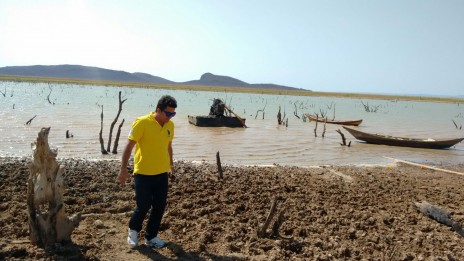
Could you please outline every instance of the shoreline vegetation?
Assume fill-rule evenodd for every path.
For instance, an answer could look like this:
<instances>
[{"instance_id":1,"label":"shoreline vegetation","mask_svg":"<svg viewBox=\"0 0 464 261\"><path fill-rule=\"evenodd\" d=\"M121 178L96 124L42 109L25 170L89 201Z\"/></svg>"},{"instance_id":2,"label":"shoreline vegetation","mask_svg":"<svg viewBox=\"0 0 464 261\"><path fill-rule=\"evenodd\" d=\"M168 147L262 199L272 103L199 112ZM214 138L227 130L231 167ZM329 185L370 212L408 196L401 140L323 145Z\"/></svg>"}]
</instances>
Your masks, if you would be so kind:
<instances>
[{"instance_id":1,"label":"shoreline vegetation","mask_svg":"<svg viewBox=\"0 0 464 261\"><path fill-rule=\"evenodd\" d=\"M4 75L0 75L0 81L22 82L41 83L70 84L84 85L125 87L140 88L149 88L175 90L198 91L225 92L266 94L277 95L285 95L304 96L323 97L346 98L360 98L380 100L420 101L427 102L460 103L464 103L464 98L442 97L416 96L377 94L353 93L323 92L300 89L291 90L279 89L252 88L236 87L212 86L184 85L185 84L154 84L138 82L129 82L101 81L63 78L42 77L28 76Z\"/></svg>"}]
</instances>

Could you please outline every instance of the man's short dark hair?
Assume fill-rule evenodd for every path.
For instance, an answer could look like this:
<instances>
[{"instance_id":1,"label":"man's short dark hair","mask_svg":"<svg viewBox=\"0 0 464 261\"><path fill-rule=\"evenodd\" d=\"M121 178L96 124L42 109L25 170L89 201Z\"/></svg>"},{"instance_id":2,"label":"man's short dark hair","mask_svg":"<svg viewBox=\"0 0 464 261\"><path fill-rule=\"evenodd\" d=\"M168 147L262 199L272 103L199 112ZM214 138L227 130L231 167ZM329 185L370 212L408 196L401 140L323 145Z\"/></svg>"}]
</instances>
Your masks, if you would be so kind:
<instances>
[{"instance_id":1,"label":"man's short dark hair","mask_svg":"<svg viewBox=\"0 0 464 261\"><path fill-rule=\"evenodd\" d=\"M156 108L158 109L158 108L163 111L168 107L177 108L177 104L176 99L169 95L163 95L159 100Z\"/></svg>"}]
</instances>

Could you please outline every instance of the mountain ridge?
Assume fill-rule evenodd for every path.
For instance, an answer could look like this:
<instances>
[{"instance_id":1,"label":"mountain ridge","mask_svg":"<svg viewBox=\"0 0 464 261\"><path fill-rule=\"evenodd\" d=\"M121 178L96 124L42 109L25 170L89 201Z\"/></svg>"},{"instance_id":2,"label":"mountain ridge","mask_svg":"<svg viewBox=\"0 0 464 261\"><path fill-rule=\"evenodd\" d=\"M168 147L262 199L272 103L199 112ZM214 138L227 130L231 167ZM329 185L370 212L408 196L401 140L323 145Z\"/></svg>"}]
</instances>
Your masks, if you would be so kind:
<instances>
[{"instance_id":1,"label":"mountain ridge","mask_svg":"<svg viewBox=\"0 0 464 261\"><path fill-rule=\"evenodd\" d=\"M183 82L176 82L157 76L141 72L137 72L131 73L124 71L108 69L90 66L62 64L64 65L42 65L20 66L12 66L0 67L0 75L19 76L29 76L57 78L63 78L85 80L98 80L124 82L135 82L151 84L173 84L188 85L209 86L232 87L258 88L267 89L296 90L303 90L303 89L269 83L263 83L251 84L229 76L216 75L208 72L201 75L200 79Z\"/></svg>"}]
</instances>

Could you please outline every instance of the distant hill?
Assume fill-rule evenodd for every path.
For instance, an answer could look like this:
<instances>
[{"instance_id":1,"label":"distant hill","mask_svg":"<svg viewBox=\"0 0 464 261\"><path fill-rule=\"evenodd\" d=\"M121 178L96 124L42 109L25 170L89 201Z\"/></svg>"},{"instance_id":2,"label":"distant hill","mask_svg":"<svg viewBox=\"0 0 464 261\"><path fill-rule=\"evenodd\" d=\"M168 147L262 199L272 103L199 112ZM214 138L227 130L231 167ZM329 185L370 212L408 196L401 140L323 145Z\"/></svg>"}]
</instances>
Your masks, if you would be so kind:
<instances>
[{"instance_id":1,"label":"distant hill","mask_svg":"<svg viewBox=\"0 0 464 261\"><path fill-rule=\"evenodd\" d=\"M216 75L209 73L204 73L199 80L195 80L184 82L181 84L191 85L214 86L237 87L255 88L276 89L297 90L297 88L279 85L262 83L260 84L250 84L234 78L228 76L224 76Z\"/></svg>"},{"instance_id":2,"label":"distant hill","mask_svg":"<svg viewBox=\"0 0 464 261\"><path fill-rule=\"evenodd\" d=\"M101 68L78 65L34 65L32 66L14 66L0 67L0 75L35 76L39 77L62 78L85 80L96 80L120 82L135 82L155 84L177 84L188 85L211 86L234 87L257 88L295 90L303 90L297 88L273 84L262 83L258 84L250 84L234 78L226 76L215 75L210 73L206 73L201 76L199 80L193 80L185 82L175 82L156 76L141 72L129 73L124 71L120 71Z\"/></svg>"},{"instance_id":3,"label":"distant hill","mask_svg":"<svg viewBox=\"0 0 464 261\"><path fill-rule=\"evenodd\" d=\"M124 82L162 83L174 83L174 82L158 77L142 73L130 73L123 71L119 71L100 68L77 65L52 65L50 66L38 65L32 66L16 66L0 67L0 75L36 76L43 77L76 79L85 80L100 80Z\"/></svg>"}]
</instances>

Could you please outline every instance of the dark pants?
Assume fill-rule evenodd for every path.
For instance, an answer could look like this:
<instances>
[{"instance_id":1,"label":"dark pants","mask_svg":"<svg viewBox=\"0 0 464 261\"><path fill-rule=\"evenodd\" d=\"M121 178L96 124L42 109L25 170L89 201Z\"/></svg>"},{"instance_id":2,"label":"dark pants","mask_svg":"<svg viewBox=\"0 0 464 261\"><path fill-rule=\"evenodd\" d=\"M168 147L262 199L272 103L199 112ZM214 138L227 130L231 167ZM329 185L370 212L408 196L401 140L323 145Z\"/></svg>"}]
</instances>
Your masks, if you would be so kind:
<instances>
[{"instance_id":1,"label":"dark pants","mask_svg":"<svg viewBox=\"0 0 464 261\"><path fill-rule=\"evenodd\" d=\"M136 207L129 222L129 228L138 232L141 231L144 219L151 206L151 210L146 229L145 237L148 241L157 236L166 205L168 189L168 173L163 173L158 175L144 175L136 174L134 177L136 200Z\"/></svg>"}]
</instances>

